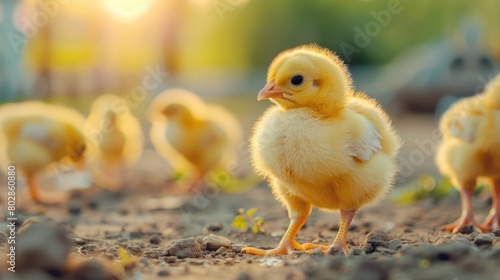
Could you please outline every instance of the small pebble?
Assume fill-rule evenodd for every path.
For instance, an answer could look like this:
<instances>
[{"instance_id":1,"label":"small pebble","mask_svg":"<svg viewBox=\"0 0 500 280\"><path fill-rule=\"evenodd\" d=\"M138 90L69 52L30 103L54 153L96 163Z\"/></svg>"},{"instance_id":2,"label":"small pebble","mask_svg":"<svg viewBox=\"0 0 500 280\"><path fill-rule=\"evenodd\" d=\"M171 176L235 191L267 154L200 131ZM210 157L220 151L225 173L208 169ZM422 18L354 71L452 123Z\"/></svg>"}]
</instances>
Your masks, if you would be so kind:
<instances>
[{"instance_id":1,"label":"small pebble","mask_svg":"<svg viewBox=\"0 0 500 280\"><path fill-rule=\"evenodd\" d=\"M69 214L74 215L80 215L82 210L82 205L79 203L75 202L71 202L68 207L68 210Z\"/></svg>"},{"instance_id":2,"label":"small pebble","mask_svg":"<svg viewBox=\"0 0 500 280\"><path fill-rule=\"evenodd\" d=\"M96 210L98 208L99 204L96 198L92 198L88 201L87 206L91 209Z\"/></svg>"},{"instance_id":3,"label":"small pebble","mask_svg":"<svg viewBox=\"0 0 500 280\"><path fill-rule=\"evenodd\" d=\"M223 254L227 252L228 252L227 248L223 247L220 247L220 248L216 250L216 254Z\"/></svg>"},{"instance_id":4,"label":"small pebble","mask_svg":"<svg viewBox=\"0 0 500 280\"><path fill-rule=\"evenodd\" d=\"M195 259L193 259L189 261L188 264L192 265L201 266L205 263L205 260Z\"/></svg>"},{"instance_id":5,"label":"small pebble","mask_svg":"<svg viewBox=\"0 0 500 280\"><path fill-rule=\"evenodd\" d=\"M2 246L6 244L7 244L8 238L8 237L4 232L0 231L0 246Z\"/></svg>"},{"instance_id":6,"label":"small pebble","mask_svg":"<svg viewBox=\"0 0 500 280\"><path fill-rule=\"evenodd\" d=\"M474 242L474 244L479 247L492 245L493 242L495 238L493 235L494 234L479 234L475 237Z\"/></svg>"},{"instance_id":7,"label":"small pebble","mask_svg":"<svg viewBox=\"0 0 500 280\"><path fill-rule=\"evenodd\" d=\"M363 246L362 250L366 252L368 254L373 253L375 250L374 246L371 246L373 245L369 243L365 243Z\"/></svg>"},{"instance_id":8,"label":"small pebble","mask_svg":"<svg viewBox=\"0 0 500 280\"><path fill-rule=\"evenodd\" d=\"M142 257L154 259L156 259L160 257L165 255L165 251L163 249L159 248L154 248L152 249L146 250L142 255Z\"/></svg>"},{"instance_id":9,"label":"small pebble","mask_svg":"<svg viewBox=\"0 0 500 280\"><path fill-rule=\"evenodd\" d=\"M381 247L387 247L389 239L388 234L382 231L378 231L376 232L372 232L367 235L365 239L365 244L370 244L374 247L372 248Z\"/></svg>"},{"instance_id":10,"label":"small pebble","mask_svg":"<svg viewBox=\"0 0 500 280\"><path fill-rule=\"evenodd\" d=\"M395 240L391 240L388 245L388 248L395 251L399 249L399 247L400 249L402 244L401 241L398 239L393 239Z\"/></svg>"},{"instance_id":11,"label":"small pebble","mask_svg":"<svg viewBox=\"0 0 500 280\"><path fill-rule=\"evenodd\" d=\"M231 248L232 252L238 253L242 251L241 250L245 247L247 247L247 245L243 244L231 244Z\"/></svg>"},{"instance_id":12,"label":"small pebble","mask_svg":"<svg viewBox=\"0 0 500 280\"><path fill-rule=\"evenodd\" d=\"M238 275L237 280L250 280L251 278L249 274L245 272L242 272Z\"/></svg>"},{"instance_id":13,"label":"small pebble","mask_svg":"<svg viewBox=\"0 0 500 280\"><path fill-rule=\"evenodd\" d=\"M74 239L74 241L75 245L82 246L88 243L87 242L87 241L83 239L78 238Z\"/></svg>"},{"instance_id":14,"label":"small pebble","mask_svg":"<svg viewBox=\"0 0 500 280\"><path fill-rule=\"evenodd\" d=\"M168 250L168 254L174 256L176 256L181 259L186 258L192 258L201 257L203 254L201 249L201 245L196 241L194 237L189 238L177 240Z\"/></svg>"},{"instance_id":15,"label":"small pebble","mask_svg":"<svg viewBox=\"0 0 500 280\"><path fill-rule=\"evenodd\" d=\"M176 263L180 260L175 256L166 256L168 257L164 257L163 260L167 263L169 264Z\"/></svg>"},{"instance_id":16,"label":"small pebble","mask_svg":"<svg viewBox=\"0 0 500 280\"><path fill-rule=\"evenodd\" d=\"M473 225L467 225L469 226L465 226L461 228L460 233L465 234L470 234L474 232L474 228Z\"/></svg>"},{"instance_id":17,"label":"small pebble","mask_svg":"<svg viewBox=\"0 0 500 280\"><path fill-rule=\"evenodd\" d=\"M312 251L311 255L314 256L324 256L324 252L322 250L316 249Z\"/></svg>"},{"instance_id":18,"label":"small pebble","mask_svg":"<svg viewBox=\"0 0 500 280\"><path fill-rule=\"evenodd\" d=\"M141 247L136 245L130 244L126 247L126 249L130 254L138 256L136 255L142 255L142 251Z\"/></svg>"},{"instance_id":19,"label":"small pebble","mask_svg":"<svg viewBox=\"0 0 500 280\"><path fill-rule=\"evenodd\" d=\"M351 248L350 255L356 256L365 255L366 253L366 251L362 249L358 248L353 248L352 250Z\"/></svg>"},{"instance_id":20,"label":"small pebble","mask_svg":"<svg viewBox=\"0 0 500 280\"><path fill-rule=\"evenodd\" d=\"M149 259L143 257L142 256L139 260L140 263L146 265L144 266L149 266L150 264L151 263Z\"/></svg>"},{"instance_id":21,"label":"small pebble","mask_svg":"<svg viewBox=\"0 0 500 280\"><path fill-rule=\"evenodd\" d=\"M459 234L452 236L451 239L452 241L456 241L469 243L469 241L466 236L460 233Z\"/></svg>"},{"instance_id":22,"label":"small pebble","mask_svg":"<svg viewBox=\"0 0 500 280\"><path fill-rule=\"evenodd\" d=\"M87 245L83 245L81 249L82 251L93 252L96 250L97 250L98 246L95 244L85 244Z\"/></svg>"},{"instance_id":23,"label":"small pebble","mask_svg":"<svg viewBox=\"0 0 500 280\"><path fill-rule=\"evenodd\" d=\"M222 230L223 227L222 224L218 223L214 224L212 224L207 227L207 230L212 231L218 231Z\"/></svg>"},{"instance_id":24,"label":"small pebble","mask_svg":"<svg viewBox=\"0 0 500 280\"><path fill-rule=\"evenodd\" d=\"M228 238L221 236L214 235L210 234L212 235L207 236L203 239L203 243L206 244L206 249L210 251L215 251L219 249L221 247L230 248L231 246L231 242Z\"/></svg>"},{"instance_id":25,"label":"small pebble","mask_svg":"<svg viewBox=\"0 0 500 280\"><path fill-rule=\"evenodd\" d=\"M475 239L479 234L478 232L473 232L469 234L468 239L471 241Z\"/></svg>"},{"instance_id":26,"label":"small pebble","mask_svg":"<svg viewBox=\"0 0 500 280\"><path fill-rule=\"evenodd\" d=\"M158 276L162 277L166 277L170 275L170 274L166 269L162 269L158 271Z\"/></svg>"},{"instance_id":27,"label":"small pebble","mask_svg":"<svg viewBox=\"0 0 500 280\"><path fill-rule=\"evenodd\" d=\"M387 248L381 247L377 247L376 250L377 252L388 255L392 255L396 253L396 250L394 250Z\"/></svg>"},{"instance_id":28,"label":"small pebble","mask_svg":"<svg viewBox=\"0 0 500 280\"><path fill-rule=\"evenodd\" d=\"M159 235L155 234L156 235L151 236L149 240L150 244L159 245L162 241L161 237Z\"/></svg>"}]
</instances>

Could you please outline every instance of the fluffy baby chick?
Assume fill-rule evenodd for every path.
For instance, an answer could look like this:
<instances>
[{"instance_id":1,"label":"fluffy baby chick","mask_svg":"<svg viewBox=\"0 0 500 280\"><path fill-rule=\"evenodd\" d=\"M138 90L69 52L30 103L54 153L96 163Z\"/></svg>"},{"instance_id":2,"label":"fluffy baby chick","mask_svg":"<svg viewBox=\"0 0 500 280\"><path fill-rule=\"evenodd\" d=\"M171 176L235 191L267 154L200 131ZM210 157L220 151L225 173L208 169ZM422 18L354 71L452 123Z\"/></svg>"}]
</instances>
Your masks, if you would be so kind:
<instances>
[{"instance_id":1,"label":"fluffy baby chick","mask_svg":"<svg viewBox=\"0 0 500 280\"><path fill-rule=\"evenodd\" d=\"M83 127L84 119L77 111L60 106L51 105L36 101L28 101L30 102L6 104L0 107L0 164L3 170L7 170L7 165L13 165L25 175L31 197L35 202L50 203L58 203L62 201L53 197L49 198L40 196L36 183L35 176L50 165L59 162L63 162L67 159L81 168L83 164L83 158L86 147L84 134L79 130Z\"/></svg>"},{"instance_id":2,"label":"fluffy baby chick","mask_svg":"<svg viewBox=\"0 0 500 280\"><path fill-rule=\"evenodd\" d=\"M462 213L457 221L445 226L445 229L457 233L465 226L471 224L484 231L500 227L500 148L500 91L500 74L487 87L484 93L458 101L444 114L440 122L440 127L443 137L442 142L437 150L436 161L440 171L444 175L450 177L452 182L461 194L462 206ZM478 178L488 178L492 184L492 200L493 204L490 213L482 225L474 220L471 200Z\"/></svg>"},{"instance_id":3,"label":"fluffy baby chick","mask_svg":"<svg viewBox=\"0 0 500 280\"><path fill-rule=\"evenodd\" d=\"M330 51L315 45L305 45L281 53L272 62L268 71L267 84L259 93L258 100L269 99L276 105L267 110L255 126L251 141L251 154L254 166L259 173L268 178L272 190L277 198L288 210L288 214L291 220L289 227L277 248L270 250L264 250L248 247L243 249L246 253L260 255L276 255L289 253L294 249L301 250L316 249L329 250L330 247L313 244L300 244L295 241L295 236L306 221L311 211L312 206L327 210L340 210L341 220L339 231L331 247L349 251L346 244L349 226L357 210L366 205L375 201L388 191L396 171L395 157L400 145L399 139L392 127L390 120L374 100L361 93L355 93L352 87L349 73L341 60Z\"/></svg>"},{"instance_id":4,"label":"fluffy baby chick","mask_svg":"<svg viewBox=\"0 0 500 280\"><path fill-rule=\"evenodd\" d=\"M237 145L242 142L242 131L240 125L233 115L221 107L213 105L206 105L196 94L180 89L172 89L159 94L152 103L150 110L150 117L152 124L150 134L151 140L158 153L171 162L177 171L191 170L192 174L186 192L194 193L205 180L207 173L218 167L226 167L223 165L236 158Z\"/></svg>"},{"instance_id":5,"label":"fluffy baby chick","mask_svg":"<svg viewBox=\"0 0 500 280\"><path fill-rule=\"evenodd\" d=\"M120 187L124 184L124 178L126 167L132 165L138 160L142 153L143 141L143 135L139 121L131 114L124 100L119 96L110 94L106 94L96 99L92 105L89 116L86 122L86 129L90 135L90 140L94 147L88 157L90 162L94 163L97 168L98 180L101 184L111 189L116 189Z\"/></svg>"}]
</instances>

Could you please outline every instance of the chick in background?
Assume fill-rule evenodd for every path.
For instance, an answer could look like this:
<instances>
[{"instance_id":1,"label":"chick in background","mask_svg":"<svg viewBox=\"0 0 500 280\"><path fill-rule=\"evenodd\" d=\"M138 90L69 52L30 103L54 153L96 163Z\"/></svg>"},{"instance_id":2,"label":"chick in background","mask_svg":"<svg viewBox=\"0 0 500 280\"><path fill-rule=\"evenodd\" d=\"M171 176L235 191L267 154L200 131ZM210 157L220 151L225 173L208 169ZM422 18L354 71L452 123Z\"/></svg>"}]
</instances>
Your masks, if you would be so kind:
<instances>
[{"instance_id":1,"label":"chick in background","mask_svg":"<svg viewBox=\"0 0 500 280\"><path fill-rule=\"evenodd\" d=\"M462 209L461 216L454 222L443 228L457 234L465 225L473 225L481 230L486 231L500 227L500 148L500 91L500 74L490 82L483 93L475 96L462 99L450 107L443 115L440 122L440 127L443 137L436 155L436 163L441 173L450 178L453 184L461 193ZM483 224L476 222L473 215L472 197L478 181L487 179L491 182L492 194L492 209Z\"/></svg>"},{"instance_id":2,"label":"chick in background","mask_svg":"<svg viewBox=\"0 0 500 280\"><path fill-rule=\"evenodd\" d=\"M176 171L188 173L189 182L187 183L184 191L191 194L200 191L207 179L207 174L217 168L224 168L228 163L237 159L237 147L242 141L242 131L241 126L234 116L222 107L206 104L194 93L181 89L170 89L157 96L153 101L149 110L149 115L152 126L150 132L150 137L153 144L158 153L171 163Z\"/></svg>"},{"instance_id":3,"label":"chick in background","mask_svg":"<svg viewBox=\"0 0 500 280\"><path fill-rule=\"evenodd\" d=\"M64 202L65 198L57 197L55 193L48 196L41 195L37 185L36 177L51 166L55 166L54 170L58 172L67 167L76 167L82 169L84 165L84 155L86 148L86 138L80 129L83 127L84 119L80 113L72 109L55 105L51 105L37 101L30 101L21 103L10 103L0 106L0 164L3 170L7 170L7 166L13 165L25 176L31 198L35 202L51 204Z\"/></svg>"},{"instance_id":4,"label":"chick in background","mask_svg":"<svg viewBox=\"0 0 500 280\"><path fill-rule=\"evenodd\" d=\"M98 97L93 103L85 125L86 130L89 131L90 136L89 140L93 147L88 156L89 162L93 169L97 183L102 186L112 190L116 190L124 186L126 180L127 168L133 165L140 157L142 153L144 139L139 121L132 115L124 100L120 96L109 94Z\"/></svg>"},{"instance_id":5,"label":"chick in background","mask_svg":"<svg viewBox=\"0 0 500 280\"><path fill-rule=\"evenodd\" d=\"M354 93L348 71L341 60L334 54L328 50L315 45L305 45L281 53L274 59L269 68L267 78L267 84L259 93L258 100L268 99L276 105L267 110L255 126L251 141L251 153L254 166L259 173L268 179L274 195L288 210L290 220L289 228L276 249L266 250L248 247L241 250L246 253L260 255L277 255L290 253L294 249L300 250L317 249L328 250L333 247L348 252L347 241L348 229L356 211L367 204L375 202L390 189L396 170L395 158L401 142L392 127L390 120L375 101L362 93ZM299 244L294 238L309 216L312 206L327 210L340 210L341 220L339 231L331 247L315 244Z\"/></svg>"}]
</instances>

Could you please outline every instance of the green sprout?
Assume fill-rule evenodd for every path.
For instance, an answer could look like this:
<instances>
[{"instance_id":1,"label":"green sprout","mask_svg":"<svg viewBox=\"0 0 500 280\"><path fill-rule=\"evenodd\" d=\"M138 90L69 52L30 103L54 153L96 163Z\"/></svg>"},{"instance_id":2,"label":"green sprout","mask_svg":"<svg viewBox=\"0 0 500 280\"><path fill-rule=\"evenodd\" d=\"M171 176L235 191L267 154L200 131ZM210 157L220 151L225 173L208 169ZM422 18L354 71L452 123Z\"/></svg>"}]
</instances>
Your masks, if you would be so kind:
<instances>
[{"instance_id":1,"label":"green sprout","mask_svg":"<svg viewBox=\"0 0 500 280\"><path fill-rule=\"evenodd\" d=\"M392 194L392 200L399 204L409 205L425 199L431 199L435 201L438 201L449 195L457 195L458 193L451 182L449 178L442 178L438 181L432 176L428 174L422 174L415 180L408 184L395 189ZM480 181L479 184L475 190L475 196L487 188L487 185Z\"/></svg>"},{"instance_id":2,"label":"green sprout","mask_svg":"<svg viewBox=\"0 0 500 280\"><path fill-rule=\"evenodd\" d=\"M239 214L234 218L232 222L232 226L241 230L242 231L248 230L249 227L254 234L261 233L265 233L264 226L264 220L261 216L252 217L256 214L257 210L256 208L251 208L246 211L242 208L238 209Z\"/></svg>"},{"instance_id":3,"label":"green sprout","mask_svg":"<svg viewBox=\"0 0 500 280\"><path fill-rule=\"evenodd\" d=\"M431 175L427 174L421 174L419 178L413 181L406 185L400 187L395 190L392 195L393 200L400 204L409 205L421 200L428 199L432 199L438 201L443 198L449 195L454 191L454 187L448 178L443 178L437 182Z\"/></svg>"}]
</instances>

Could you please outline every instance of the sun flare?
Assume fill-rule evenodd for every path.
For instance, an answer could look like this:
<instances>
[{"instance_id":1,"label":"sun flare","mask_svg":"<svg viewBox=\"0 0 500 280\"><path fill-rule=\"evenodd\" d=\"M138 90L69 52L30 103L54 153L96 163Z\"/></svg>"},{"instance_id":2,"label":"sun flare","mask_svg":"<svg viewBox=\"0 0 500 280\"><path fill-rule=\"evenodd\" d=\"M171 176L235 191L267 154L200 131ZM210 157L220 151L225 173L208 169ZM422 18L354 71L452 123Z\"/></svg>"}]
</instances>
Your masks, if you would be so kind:
<instances>
[{"instance_id":1,"label":"sun flare","mask_svg":"<svg viewBox=\"0 0 500 280\"><path fill-rule=\"evenodd\" d=\"M102 3L108 10L116 16L128 20L135 19L145 14L150 10L153 5L157 0L104 0Z\"/></svg>"}]
</instances>

